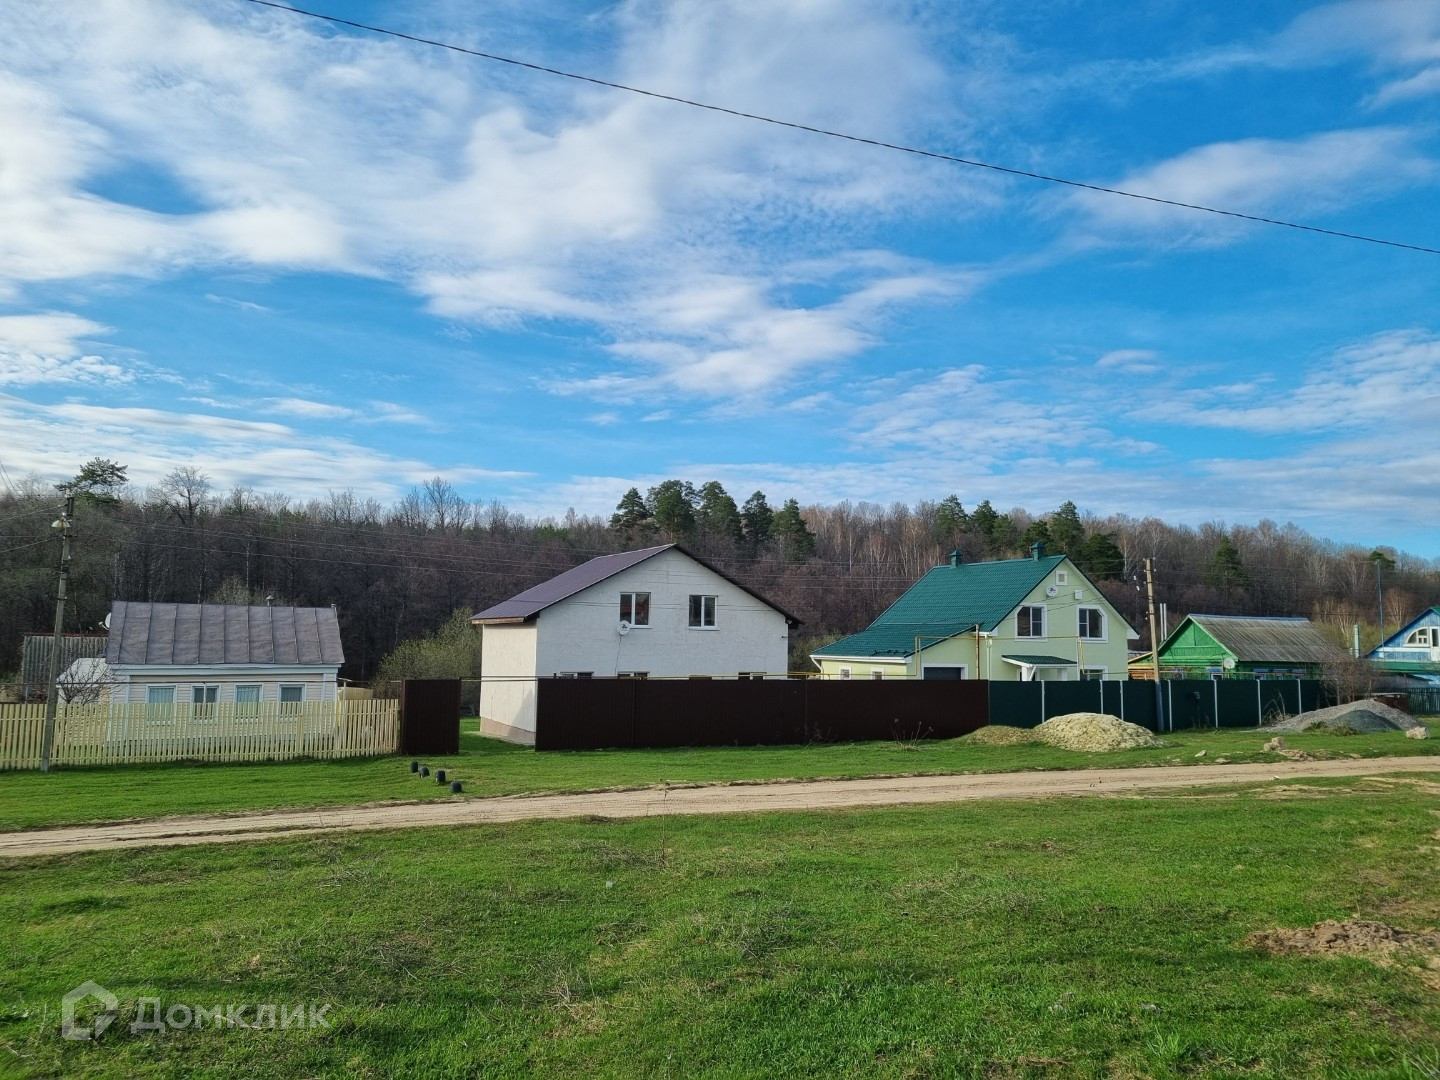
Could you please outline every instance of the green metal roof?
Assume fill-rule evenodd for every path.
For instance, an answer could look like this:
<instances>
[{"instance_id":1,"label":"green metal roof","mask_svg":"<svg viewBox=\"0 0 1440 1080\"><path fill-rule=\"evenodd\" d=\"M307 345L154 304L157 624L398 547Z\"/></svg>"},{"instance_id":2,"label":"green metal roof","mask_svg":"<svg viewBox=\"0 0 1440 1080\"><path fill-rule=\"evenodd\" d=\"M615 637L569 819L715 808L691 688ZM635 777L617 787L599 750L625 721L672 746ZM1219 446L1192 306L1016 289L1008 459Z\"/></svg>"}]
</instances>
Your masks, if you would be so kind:
<instances>
[{"instance_id":1,"label":"green metal roof","mask_svg":"<svg viewBox=\"0 0 1440 1080\"><path fill-rule=\"evenodd\" d=\"M992 632L1007 615L1065 559L1065 555L937 566L928 572L864 630L816 650L813 657L905 657L915 653L917 636L921 648L973 629L978 624L983 632Z\"/></svg>"},{"instance_id":2,"label":"green metal roof","mask_svg":"<svg viewBox=\"0 0 1440 1080\"><path fill-rule=\"evenodd\" d=\"M1054 656L1039 654L1003 654L1001 659L1025 665L1054 667L1055 666L1078 666L1076 661Z\"/></svg>"}]
</instances>

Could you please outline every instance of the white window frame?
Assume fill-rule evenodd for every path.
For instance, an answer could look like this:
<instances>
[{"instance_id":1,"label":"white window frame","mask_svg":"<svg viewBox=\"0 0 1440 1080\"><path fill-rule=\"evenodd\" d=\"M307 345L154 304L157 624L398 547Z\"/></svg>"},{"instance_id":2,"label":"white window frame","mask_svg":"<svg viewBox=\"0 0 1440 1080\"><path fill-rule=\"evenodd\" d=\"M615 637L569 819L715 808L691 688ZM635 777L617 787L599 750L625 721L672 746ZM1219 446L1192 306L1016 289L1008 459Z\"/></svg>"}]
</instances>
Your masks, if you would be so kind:
<instances>
[{"instance_id":1,"label":"white window frame","mask_svg":"<svg viewBox=\"0 0 1440 1080\"><path fill-rule=\"evenodd\" d=\"M1046 640L1048 631L1048 612L1045 604L1024 604L1018 609L1016 615L1016 638L1027 640ZM1031 633L1021 633L1021 614L1028 611L1032 612L1037 610L1040 612L1041 624L1041 633L1037 634ZM1033 620L1033 616L1026 617Z\"/></svg>"},{"instance_id":2,"label":"white window frame","mask_svg":"<svg viewBox=\"0 0 1440 1080\"><path fill-rule=\"evenodd\" d=\"M718 595L704 594L689 594L687 606L687 621L690 630L717 630L718 616ZM695 601L700 600L699 622L696 622ZM707 613L709 618L707 623L706 619Z\"/></svg>"},{"instance_id":3,"label":"white window frame","mask_svg":"<svg viewBox=\"0 0 1440 1080\"><path fill-rule=\"evenodd\" d=\"M617 673L616 677L622 679L629 679L644 680L648 679L649 671L623 671Z\"/></svg>"},{"instance_id":4,"label":"white window frame","mask_svg":"<svg viewBox=\"0 0 1440 1080\"><path fill-rule=\"evenodd\" d=\"M1433 627L1420 627L1410 633L1407 637L1404 647L1432 648L1436 646L1437 629Z\"/></svg>"},{"instance_id":5,"label":"white window frame","mask_svg":"<svg viewBox=\"0 0 1440 1080\"><path fill-rule=\"evenodd\" d=\"M885 676L883 669L871 669L871 680L882 680Z\"/></svg>"},{"instance_id":6,"label":"white window frame","mask_svg":"<svg viewBox=\"0 0 1440 1080\"><path fill-rule=\"evenodd\" d=\"M261 703L263 699L263 684L257 683L244 683L234 685L234 710L236 718L258 718ZM242 691L254 691L254 699L241 699Z\"/></svg>"},{"instance_id":7,"label":"white window frame","mask_svg":"<svg viewBox=\"0 0 1440 1080\"><path fill-rule=\"evenodd\" d=\"M146 688L146 705L175 705L175 684L149 684ZM168 691L168 697L163 694L157 697L157 691Z\"/></svg>"},{"instance_id":8,"label":"white window frame","mask_svg":"<svg viewBox=\"0 0 1440 1080\"><path fill-rule=\"evenodd\" d=\"M1061 570L1056 572L1056 584L1059 586L1064 586L1068 584L1068 571Z\"/></svg>"},{"instance_id":9,"label":"white window frame","mask_svg":"<svg viewBox=\"0 0 1440 1080\"><path fill-rule=\"evenodd\" d=\"M620 593L620 619L629 623L632 628L650 628L651 593L647 591L628 591ZM638 619L639 609L638 598L644 597L644 621ZM629 612L627 616L627 605Z\"/></svg>"},{"instance_id":10,"label":"white window frame","mask_svg":"<svg viewBox=\"0 0 1440 1080\"><path fill-rule=\"evenodd\" d=\"M277 702L282 711L291 706L299 706L306 703L306 683L286 683L277 685ZM298 701L286 701L284 697L285 691L298 688L300 696Z\"/></svg>"},{"instance_id":11,"label":"white window frame","mask_svg":"<svg viewBox=\"0 0 1440 1080\"><path fill-rule=\"evenodd\" d=\"M195 705L208 705L219 704L220 689L219 684L191 684L191 691L190 704Z\"/></svg>"},{"instance_id":12,"label":"white window frame","mask_svg":"<svg viewBox=\"0 0 1440 1080\"><path fill-rule=\"evenodd\" d=\"M150 724L171 724L175 723L176 684L147 684L146 689L146 708L145 723ZM157 691L163 697L167 691L169 696L163 700L157 699Z\"/></svg>"},{"instance_id":13,"label":"white window frame","mask_svg":"<svg viewBox=\"0 0 1440 1080\"><path fill-rule=\"evenodd\" d=\"M592 679L594 674L593 671L572 671L568 672L557 672L557 678L580 679Z\"/></svg>"},{"instance_id":14,"label":"white window frame","mask_svg":"<svg viewBox=\"0 0 1440 1080\"><path fill-rule=\"evenodd\" d=\"M1082 605L1077 608L1077 635L1081 640L1105 643L1108 639L1108 618L1103 608L1093 605ZM1099 616L1100 624L1100 633L1096 635L1088 635L1084 633L1084 618L1087 613L1094 613Z\"/></svg>"},{"instance_id":15,"label":"white window frame","mask_svg":"<svg viewBox=\"0 0 1440 1080\"><path fill-rule=\"evenodd\" d=\"M1079 677L1081 681L1104 681L1107 674L1106 668L1100 667L1085 667L1080 670Z\"/></svg>"},{"instance_id":16,"label":"white window frame","mask_svg":"<svg viewBox=\"0 0 1440 1080\"><path fill-rule=\"evenodd\" d=\"M838 668L838 676L840 680L851 680L853 676L853 671L851 666L842 666Z\"/></svg>"}]
</instances>

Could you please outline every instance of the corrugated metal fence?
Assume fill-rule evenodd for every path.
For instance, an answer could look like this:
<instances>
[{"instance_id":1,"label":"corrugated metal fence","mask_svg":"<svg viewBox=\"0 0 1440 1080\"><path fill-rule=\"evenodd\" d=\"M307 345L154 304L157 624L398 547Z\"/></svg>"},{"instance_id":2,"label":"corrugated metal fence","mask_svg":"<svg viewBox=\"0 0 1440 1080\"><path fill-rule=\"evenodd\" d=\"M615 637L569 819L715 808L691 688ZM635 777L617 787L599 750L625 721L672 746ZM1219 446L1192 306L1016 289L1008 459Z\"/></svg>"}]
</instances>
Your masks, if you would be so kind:
<instances>
[{"instance_id":1,"label":"corrugated metal fence","mask_svg":"<svg viewBox=\"0 0 1440 1080\"><path fill-rule=\"evenodd\" d=\"M976 730L988 721L988 683L975 681L667 680L539 678L536 750L783 744L919 738L950 738Z\"/></svg>"},{"instance_id":2,"label":"corrugated metal fence","mask_svg":"<svg viewBox=\"0 0 1440 1080\"><path fill-rule=\"evenodd\" d=\"M400 728L395 700L294 703L230 703L201 705L97 704L65 706L57 714L52 763L59 766L131 764L187 760L214 762L274 761L296 758L334 758L394 754ZM0 769L30 769L39 768L45 709L43 705L0 705Z\"/></svg>"},{"instance_id":3,"label":"corrugated metal fence","mask_svg":"<svg viewBox=\"0 0 1440 1080\"><path fill-rule=\"evenodd\" d=\"M1017 682L894 680L655 680L543 678L538 681L536 749L543 750L775 744L956 737L990 723L1032 728L1050 717L1076 712L1104 712L1156 731L1209 727L1248 727L1327 705L1322 682L1314 680L1162 680L1159 702L1152 681Z\"/></svg>"}]
</instances>

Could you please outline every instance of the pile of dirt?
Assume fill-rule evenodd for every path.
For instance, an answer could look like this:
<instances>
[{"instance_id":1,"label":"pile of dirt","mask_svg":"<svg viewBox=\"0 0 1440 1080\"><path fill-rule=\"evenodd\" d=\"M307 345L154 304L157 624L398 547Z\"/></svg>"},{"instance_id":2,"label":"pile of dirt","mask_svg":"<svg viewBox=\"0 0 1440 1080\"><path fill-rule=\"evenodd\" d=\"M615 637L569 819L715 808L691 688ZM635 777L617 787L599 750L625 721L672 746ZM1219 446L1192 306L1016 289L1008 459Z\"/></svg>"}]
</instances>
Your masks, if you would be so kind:
<instances>
[{"instance_id":1,"label":"pile of dirt","mask_svg":"<svg viewBox=\"0 0 1440 1080\"><path fill-rule=\"evenodd\" d=\"M1074 751L1105 752L1137 748L1156 747L1166 745L1148 730L1109 714L1081 712L1052 717L1034 729L1034 735L1047 744Z\"/></svg>"},{"instance_id":2,"label":"pile of dirt","mask_svg":"<svg viewBox=\"0 0 1440 1080\"><path fill-rule=\"evenodd\" d=\"M994 746L1008 746L1037 743L1041 741L1032 730L1003 725L987 725L963 737L967 743Z\"/></svg>"},{"instance_id":3,"label":"pile of dirt","mask_svg":"<svg viewBox=\"0 0 1440 1080\"><path fill-rule=\"evenodd\" d=\"M1358 732L1370 733L1392 731L1402 731L1425 726L1408 714L1376 700L1367 699L1347 704L1300 714L1267 726L1266 730L1281 732L1300 732L1319 727L1348 728Z\"/></svg>"},{"instance_id":4,"label":"pile of dirt","mask_svg":"<svg viewBox=\"0 0 1440 1080\"><path fill-rule=\"evenodd\" d=\"M1245 944L1278 955L1332 955L1337 954L1362 956L1373 959L1383 958L1404 948L1433 953L1440 950L1440 933L1404 931L1375 921L1357 919L1342 921L1325 920L1307 928L1290 929L1284 928L1253 932L1245 938Z\"/></svg>"}]
</instances>

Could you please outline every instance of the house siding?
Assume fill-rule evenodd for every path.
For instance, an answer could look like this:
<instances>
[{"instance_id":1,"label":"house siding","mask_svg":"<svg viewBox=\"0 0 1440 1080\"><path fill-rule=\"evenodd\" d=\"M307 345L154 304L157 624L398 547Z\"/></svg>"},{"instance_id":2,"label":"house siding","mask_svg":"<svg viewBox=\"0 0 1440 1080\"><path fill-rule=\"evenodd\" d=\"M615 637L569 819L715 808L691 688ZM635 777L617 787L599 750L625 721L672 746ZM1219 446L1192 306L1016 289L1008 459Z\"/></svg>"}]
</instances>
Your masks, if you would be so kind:
<instances>
[{"instance_id":1,"label":"house siding","mask_svg":"<svg viewBox=\"0 0 1440 1080\"><path fill-rule=\"evenodd\" d=\"M482 628L481 661L482 678L480 700L481 734L533 744L536 730L536 693L535 676L537 625L531 623L520 625L495 625Z\"/></svg>"},{"instance_id":2,"label":"house siding","mask_svg":"<svg viewBox=\"0 0 1440 1080\"><path fill-rule=\"evenodd\" d=\"M306 701L336 701L336 668L323 671L289 669L280 671L245 673L166 672L160 673L128 671L122 666L111 669L117 684L110 692L111 700L142 704L147 701L148 687L154 685L172 685L177 687L176 702L189 701L190 686L199 685L214 685L218 687L217 698L220 703L234 702L236 685L261 685L261 701L271 702L279 700L279 686L304 684Z\"/></svg>"},{"instance_id":3,"label":"house siding","mask_svg":"<svg viewBox=\"0 0 1440 1080\"><path fill-rule=\"evenodd\" d=\"M1080 678L1082 669L1103 670L1105 679L1127 678L1129 625L1098 590L1067 559L1023 597L990 634L981 633L978 660L974 631L927 644L922 634L919 666L911 656L902 664L884 664L870 658L815 657L824 677L838 679L842 667L852 668L851 678L867 677L870 665L896 671L895 677L921 678L925 667L965 667L965 677L1019 682L1023 669L1002 659L1005 654L1043 654L1074 661L1076 667L1040 669L1036 677L1048 681L1073 681ZM1021 606L1045 607L1045 637L1018 637L1016 613ZM1079 638L1078 612L1081 607L1097 607L1105 614L1105 636L1100 640ZM1066 574L1066 584L1059 584L1058 574ZM1052 586L1057 594L1047 595Z\"/></svg>"}]
</instances>

